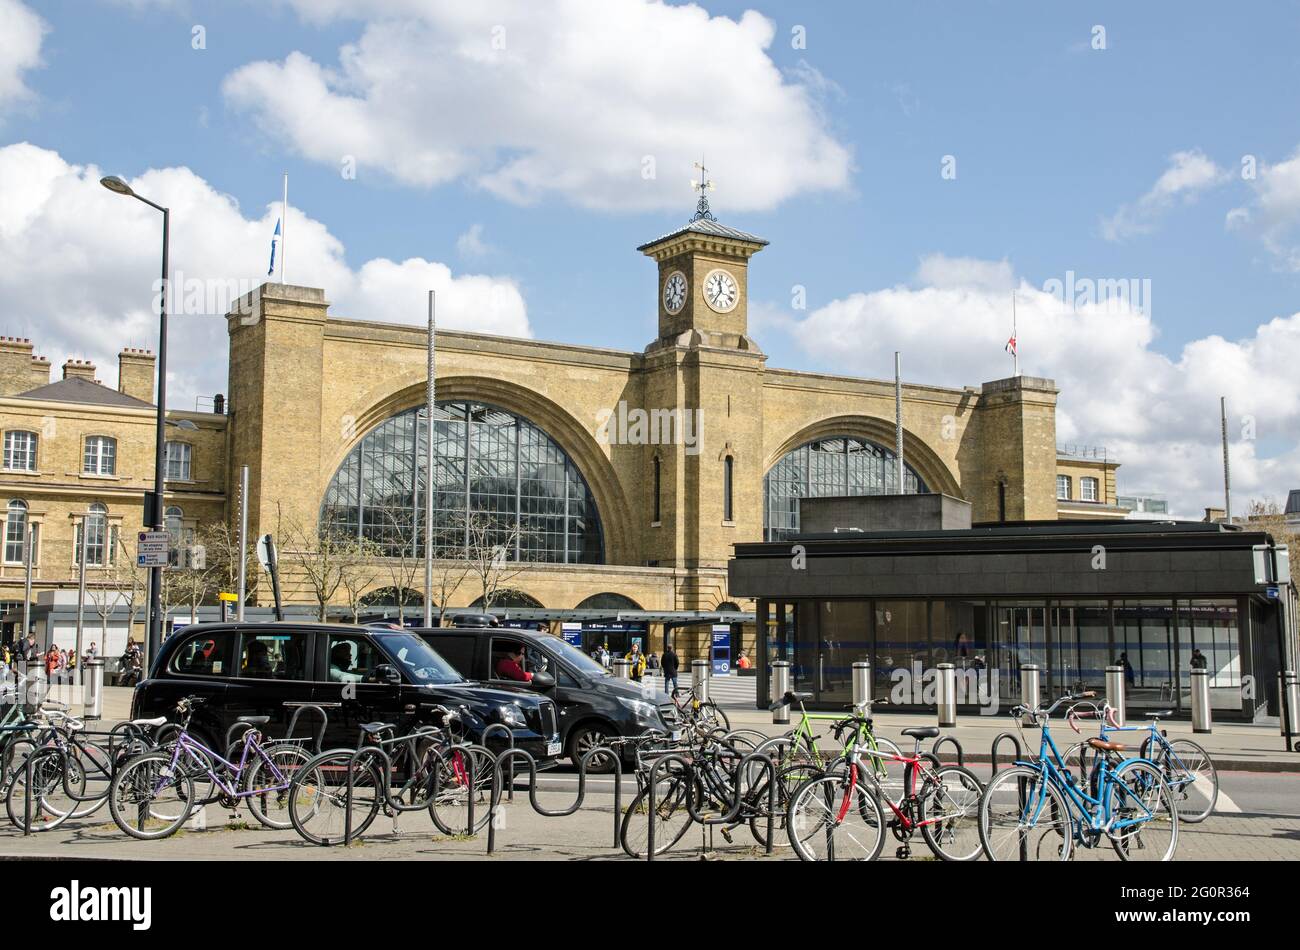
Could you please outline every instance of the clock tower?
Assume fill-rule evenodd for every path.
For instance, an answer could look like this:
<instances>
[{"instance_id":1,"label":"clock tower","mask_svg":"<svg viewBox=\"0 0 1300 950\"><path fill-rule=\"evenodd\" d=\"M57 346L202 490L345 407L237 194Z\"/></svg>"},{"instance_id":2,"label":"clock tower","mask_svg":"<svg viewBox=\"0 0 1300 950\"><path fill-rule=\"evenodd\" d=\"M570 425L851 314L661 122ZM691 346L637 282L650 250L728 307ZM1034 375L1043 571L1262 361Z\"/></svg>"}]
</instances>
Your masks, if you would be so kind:
<instances>
[{"instance_id":1,"label":"clock tower","mask_svg":"<svg viewBox=\"0 0 1300 950\"><path fill-rule=\"evenodd\" d=\"M706 346L758 350L747 334L747 260L769 242L754 235L720 224L709 208L707 192L712 186L702 165L697 165L702 174L700 181L693 183L700 193L695 214L685 226L637 248L658 263L658 337L646 350L672 346Z\"/></svg>"}]
</instances>

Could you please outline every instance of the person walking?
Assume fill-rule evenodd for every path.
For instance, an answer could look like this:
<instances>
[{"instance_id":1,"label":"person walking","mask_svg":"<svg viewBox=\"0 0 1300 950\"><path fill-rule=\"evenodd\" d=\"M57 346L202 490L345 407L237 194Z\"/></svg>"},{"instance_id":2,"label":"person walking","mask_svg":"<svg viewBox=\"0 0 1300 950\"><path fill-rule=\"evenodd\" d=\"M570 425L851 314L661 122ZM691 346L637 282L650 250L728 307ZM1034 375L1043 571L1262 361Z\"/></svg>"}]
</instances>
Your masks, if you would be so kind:
<instances>
[{"instance_id":1,"label":"person walking","mask_svg":"<svg viewBox=\"0 0 1300 950\"><path fill-rule=\"evenodd\" d=\"M670 695L677 687L680 662L678 655L670 642L666 642L661 662L664 679L664 688Z\"/></svg>"}]
</instances>

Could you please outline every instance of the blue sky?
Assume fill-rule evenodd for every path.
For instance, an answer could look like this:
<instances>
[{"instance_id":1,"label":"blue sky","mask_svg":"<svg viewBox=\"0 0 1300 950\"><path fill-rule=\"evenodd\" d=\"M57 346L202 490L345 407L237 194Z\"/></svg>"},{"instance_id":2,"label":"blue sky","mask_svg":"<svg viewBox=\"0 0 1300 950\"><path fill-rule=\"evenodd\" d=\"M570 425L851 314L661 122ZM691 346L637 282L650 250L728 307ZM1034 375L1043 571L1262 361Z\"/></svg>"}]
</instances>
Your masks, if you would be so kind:
<instances>
[{"instance_id":1,"label":"blue sky","mask_svg":"<svg viewBox=\"0 0 1300 950\"><path fill-rule=\"evenodd\" d=\"M34 12L46 23L35 65L0 45L23 89L0 103L0 147L26 142L66 162L136 179L151 170L186 169L214 193L238 202L230 260L263 260L283 170L290 174L290 207L326 230L357 285L338 299L381 319L420 320L420 300L378 291L361 303L367 261L416 259L507 284L520 301L504 320L476 327L473 312L454 313L451 324L639 351L654 336L654 267L634 247L684 221L692 209L688 155L709 155L718 218L773 242L750 265L751 329L774 365L868 376L889 374L896 348L916 381L961 386L1011 373L1005 353L1011 284L1023 288L1022 371L1055 377L1062 386L1062 440L1113 444L1124 460L1121 487L1166 491L1188 512L1214 501L1218 393L1258 432L1238 446L1244 490L1275 497L1300 484L1300 397L1290 356L1300 354L1300 326L1259 327L1294 316L1300 276L1300 170L1287 164L1300 144L1295 88L1300 66L1297 4L953 2L943 3L706 3L708 16L728 19L707 69L710 28L678 8L658 19L663 56L610 47L610 33L585 27L579 0L543 31L511 2L494 9L533 84L492 76L492 96L474 100L483 74L430 47L447 62L425 73L418 42L387 55L382 32L478 35L435 3L227 2L0 0L0 17ZM1150 280L1150 313L1111 313L1093 321L1049 315L1041 287L1072 272L1083 278ZM335 73L330 92L361 104L335 129L281 125L301 96L288 56ZM101 315L85 351L107 361L117 345L107 331L147 337L146 316L126 304ZM629 155L654 150L660 186L646 193L629 170L625 201L607 165L623 146L624 121ZM0 327L33 338L57 364L78 344L74 323ZM222 382L204 362L211 346L180 347L179 388L204 391ZM405 111L360 80L380 69L430 109ZM340 49L376 31L360 72L338 81ZM540 172L503 185L493 173L533 151L545 155ZM26 291L0 282L10 320L40 320ZM467 109L495 111L490 135L447 99L446 86L463 82ZM456 156L430 171L410 156L455 139ZM338 144L362 143L356 179L339 175ZM534 114L589 146L566 149L528 121ZM663 82L659 70L683 74L659 101L636 90ZM612 0L601 7L613 21L645 4ZM947 346L932 331L956 321L964 327ZM790 309L793 286L807 288L807 310ZM550 60L539 47L564 42L573 49ZM569 96L573 127L550 96ZM1256 178L1242 179L1243 156L1254 156ZM206 49L192 49L194 26L204 27ZM956 178L940 175L945 155L955 158ZM262 61L273 68L269 81L248 68ZM194 338L220 339L209 320ZM291 215L289 255L293 283L295 224ZM466 251L471 228L485 247Z\"/></svg>"}]
</instances>

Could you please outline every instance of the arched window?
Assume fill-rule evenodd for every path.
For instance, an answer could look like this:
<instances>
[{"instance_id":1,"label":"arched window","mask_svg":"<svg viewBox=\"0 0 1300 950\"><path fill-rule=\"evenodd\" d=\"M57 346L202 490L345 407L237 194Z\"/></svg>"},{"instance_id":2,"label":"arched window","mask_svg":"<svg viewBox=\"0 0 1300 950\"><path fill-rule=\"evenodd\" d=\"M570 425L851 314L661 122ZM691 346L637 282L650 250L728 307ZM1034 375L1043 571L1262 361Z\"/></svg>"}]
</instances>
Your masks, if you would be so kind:
<instances>
[{"instance_id":1,"label":"arched window","mask_svg":"<svg viewBox=\"0 0 1300 950\"><path fill-rule=\"evenodd\" d=\"M25 542L28 520L28 506L24 501L16 499L8 502L5 533L4 561L8 564L26 564Z\"/></svg>"},{"instance_id":2,"label":"arched window","mask_svg":"<svg viewBox=\"0 0 1300 950\"><path fill-rule=\"evenodd\" d=\"M164 524L169 536L169 563L170 567L189 566L191 551L194 545L195 528L185 526L183 508L173 505L166 508L164 514Z\"/></svg>"},{"instance_id":3,"label":"arched window","mask_svg":"<svg viewBox=\"0 0 1300 950\"><path fill-rule=\"evenodd\" d=\"M86 565L91 566L103 566L111 555L109 551L108 508L101 503L92 503L78 525L74 535L75 544L74 551L74 563L79 564L83 548L83 533L85 537Z\"/></svg>"},{"instance_id":4,"label":"arched window","mask_svg":"<svg viewBox=\"0 0 1300 950\"><path fill-rule=\"evenodd\" d=\"M106 436L90 436L85 439L83 458L83 474L111 476L116 474L116 439Z\"/></svg>"},{"instance_id":5,"label":"arched window","mask_svg":"<svg viewBox=\"0 0 1300 950\"><path fill-rule=\"evenodd\" d=\"M799 532L798 499L809 497L898 494L896 457L892 450L870 441L853 437L831 437L806 443L790 452L773 465L764 479L764 536L767 541L785 540ZM929 489L913 468L905 463L904 493L927 493Z\"/></svg>"},{"instance_id":6,"label":"arched window","mask_svg":"<svg viewBox=\"0 0 1300 950\"><path fill-rule=\"evenodd\" d=\"M436 556L480 558L501 547L508 560L603 564L602 528L593 496L581 472L560 446L533 423L511 412L478 402L448 402L437 405L434 422L434 547ZM427 425L422 407L389 418L365 435L340 466L325 493L321 514L322 527L373 540L389 556L422 554L424 541L425 464Z\"/></svg>"},{"instance_id":7,"label":"arched window","mask_svg":"<svg viewBox=\"0 0 1300 950\"><path fill-rule=\"evenodd\" d=\"M729 454L724 460L723 485L723 521L730 522L734 520L733 500L734 468L734 459Z\"/></svg>"},{"instance_id":8,"label":"arched window","mask_svg":"<svg viewBox=\"0 0 1300 950\"><path fill-rule=\"evenodd\" d=\"M622 594L614 592L602 592L588 597L579 603L575 609L596 609L616 611L625 610L642 610L641 606L630 598Z\"/></svg>"},{"instance_id":9,"label":"arched window","mask_svg":"<svg viewBox=\"0 0 1300 950\"><path fill-rule=\"evenodd\" d=\"M541 608L544 606L539 601L524 592L512 589L497 590L492 596L490 608ZM479 610L484 609L484 599L481 595L469 605L470 609Z\"/></svg>"}]
</instances>

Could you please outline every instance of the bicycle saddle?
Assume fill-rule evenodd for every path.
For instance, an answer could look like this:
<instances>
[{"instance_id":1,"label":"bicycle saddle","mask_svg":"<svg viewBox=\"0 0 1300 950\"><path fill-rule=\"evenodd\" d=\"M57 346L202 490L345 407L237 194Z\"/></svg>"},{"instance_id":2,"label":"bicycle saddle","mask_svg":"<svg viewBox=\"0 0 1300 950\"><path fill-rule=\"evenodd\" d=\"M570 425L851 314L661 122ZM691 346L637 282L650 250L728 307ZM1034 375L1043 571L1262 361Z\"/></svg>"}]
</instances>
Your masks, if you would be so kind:
<instances>
[{"instance_id":1,"label":"bicycle saddle","mask_svg":"<svg viewBox=\"0 0 1300 950\"><path fill-rule=\"evenodd\" d=\"M270 720L270 715L259 715L255 716L252 715L248 716L241 716L237 718L238 722L255 726L266 725Z\"/></svg>"},{"instance_id":2,"label":"bicycle saddle","mask_svg":"<svg viewBox=\"0 0 1300 950\"><path fill-rule=\"evenodd\" d=\"M1156 719L1167 718L1173 715L1173 710L1163 710L1159 711L1146 713L1146 718L1151 719Z\"/></svg>"},{"instance_id":3,"label":"bicycle saddle","mask_svg":"<svg viewBox=\"0 0 1300 950\"><path fill-rule=\"evenodd\" d=\"M1100 751L1119 752L1123 751L1125 748L1124 744L1117 742L1103 740L1095 737L1088 740L1088 745L1092 748Z\"/></svg>"},{"instance_id":4,"label":"bicycle saddle","mask_svg":"<svg viewBox=\"0 0 1300 950\"><path fill-rule=\"evenodd\" d=\"M364 733L372 735L386 731L394 728L394 724L381 722L361 723L359 727Z\"/></svg>"},{"instance_id":5,"label":"bicycle saddle","mask_svg":"<svg viewBox=\"0 0 1300 950\"><path fill-rule=\"evenodd\" d=\"M151 727L155 728L166 724L169 720L164 716L146 719L143 718L131 720L130 725L137 727Z\"/></svg>"},{"instance_id":6,"label":"bicycle saddle","mask_svg":"<svg viewBox=\"0 0 1300 950\"><path fill-rule=\"evenodd\" d=\"M936 737L940 735L940 730L936 727L914 727L903 729L901 735L917 739L926 739Z\"/></svg>"}]
</instances>

